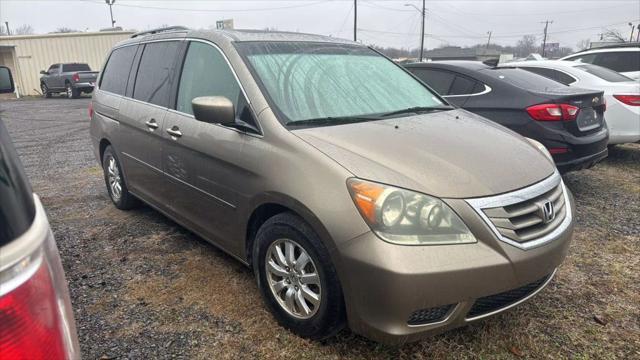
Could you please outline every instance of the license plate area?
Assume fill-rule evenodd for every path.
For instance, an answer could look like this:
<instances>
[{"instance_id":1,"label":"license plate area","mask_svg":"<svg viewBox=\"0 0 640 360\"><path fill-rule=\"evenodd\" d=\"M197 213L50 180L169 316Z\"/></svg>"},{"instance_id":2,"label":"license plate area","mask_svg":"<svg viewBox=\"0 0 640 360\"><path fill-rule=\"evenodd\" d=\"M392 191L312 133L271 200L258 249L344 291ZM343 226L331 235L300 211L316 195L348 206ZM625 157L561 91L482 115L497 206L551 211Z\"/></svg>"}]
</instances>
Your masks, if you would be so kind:
<instances>
[{"instance_id":1,"label":"license plate area","mask_svg":"<svg viewBox=\"0 0 640 360\"><path fill-rule=\"evenodd\" d=\"M599 112L592 108L582 108L578 114L577 123L578 129L581 131L588 131L600 127L602 123L603 117L603 113Z\"/></svg>"}]
</instances>

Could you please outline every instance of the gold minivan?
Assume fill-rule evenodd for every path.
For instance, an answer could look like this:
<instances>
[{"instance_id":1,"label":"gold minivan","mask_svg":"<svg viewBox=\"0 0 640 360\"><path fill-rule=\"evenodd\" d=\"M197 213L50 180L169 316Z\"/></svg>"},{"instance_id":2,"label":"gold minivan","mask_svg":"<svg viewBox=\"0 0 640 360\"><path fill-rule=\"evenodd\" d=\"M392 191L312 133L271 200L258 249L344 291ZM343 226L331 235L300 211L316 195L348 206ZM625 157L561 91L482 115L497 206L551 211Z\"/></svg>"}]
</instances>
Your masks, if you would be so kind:
<instances>
[{"instance_id":1,"label":"gold minivan","mask_svg":"<svg viewBox=\"0 0 640 360\"><path fill-rule=\"evenodd\" d=\"M280 324L305 338L325 339L347 325L355 332L387 344L412 341L501 312L532 297L548 284L566 254L573 231L574 202L549 156L541 145L467 111L456 108L391 60L362 44L327 37L294 33L251 31L196 31L177 26L139 33L115 46L104 66L91 103L91 135L96 157L101 162L109 195L118 209L130 209L141 200L251 267L266 304Z\"/></svg>"}]
</instances>

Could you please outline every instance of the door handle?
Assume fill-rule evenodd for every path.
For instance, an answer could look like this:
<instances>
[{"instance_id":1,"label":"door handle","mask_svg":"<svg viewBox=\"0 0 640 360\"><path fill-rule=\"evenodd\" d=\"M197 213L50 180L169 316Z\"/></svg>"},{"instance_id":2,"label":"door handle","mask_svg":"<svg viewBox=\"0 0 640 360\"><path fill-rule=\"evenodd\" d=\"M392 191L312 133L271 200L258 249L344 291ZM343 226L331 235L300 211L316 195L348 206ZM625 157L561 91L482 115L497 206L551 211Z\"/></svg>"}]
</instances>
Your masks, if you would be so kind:
<instances>
[{"instance_id":1,"label":"door handle","mask_svg":"<svg viewBox=\"0 0 640 360\"><path fill-rule=\"evenodd\" d=\"M157 129L159 126L156 121L156 120L152 118L148 121L144 123L151 129Z\"/></svg>"},{"instance_id":2,"label":"door handle","mask_svg":"<svg viewBox=\"0 0 640 360\"><path fill-rule=\"evenodd\" d=\"M166 129L167 133L174 137L178 138L182 136L182 133L180 132L178 127L174 126L173 128Z\"/></svg>"}]
</instances>

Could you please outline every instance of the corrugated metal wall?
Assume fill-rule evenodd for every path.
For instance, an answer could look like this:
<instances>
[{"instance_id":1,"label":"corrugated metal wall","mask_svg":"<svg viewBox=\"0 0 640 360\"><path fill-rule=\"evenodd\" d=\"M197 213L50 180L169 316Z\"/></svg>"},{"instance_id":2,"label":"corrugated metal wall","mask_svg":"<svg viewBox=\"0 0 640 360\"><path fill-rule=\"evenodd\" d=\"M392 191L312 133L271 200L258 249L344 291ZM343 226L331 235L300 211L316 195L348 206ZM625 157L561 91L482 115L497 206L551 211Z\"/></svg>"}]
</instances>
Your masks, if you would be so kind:
<instances>
[{"instance_id":1,"label":"corrugated metal wall","mask_svg":"<svg viewBox=\"0 0 640 360\"><path fill-rule=\"evenodd\" d=\"M40 90L40 71L48 69L51 64L69 62L88 63L93 70L99 71L109 50L118 42L130 37L131 32L95 32L93 33L82 33L12 36L0 37L0 45L15 45L16 57L18 72L16 81L22 95L38 95Z\"/></svg>"}]
</instances>

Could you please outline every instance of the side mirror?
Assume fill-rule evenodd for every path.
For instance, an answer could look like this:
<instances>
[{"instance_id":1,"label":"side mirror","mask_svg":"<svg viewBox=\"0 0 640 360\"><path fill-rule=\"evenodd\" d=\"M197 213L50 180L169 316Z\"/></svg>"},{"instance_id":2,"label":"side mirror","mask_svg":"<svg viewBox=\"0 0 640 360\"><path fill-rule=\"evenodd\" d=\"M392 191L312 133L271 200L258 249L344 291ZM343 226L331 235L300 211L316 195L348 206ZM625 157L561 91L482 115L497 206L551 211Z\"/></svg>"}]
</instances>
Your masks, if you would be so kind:
<instances>
[{"instance_id":1,"label":"side mirror","mask_svg":"<svg viewBox=\"0 0 640 360\"><path fill-rule=\"evenodd\" d=\"M4 66L0 66L0 93L11 93L15 91L15 88L12 75L11 72L9 68Z\"/></svg>"},{"instance_id":2,"label":"side mirror","mask_svg":"<svg viewBox=\"0 0 640 360\"><path fill-rule=\"evenodd\" d=\"M192 101L193 112L196 119L208 123L213 123L228 126L232 126L236 124L235 115L235 111L233 103L227 98L223 96L206 96L194 98Z\"/></svg>"},{"instance_id":3,"label":"side mirror","mask_svg":"<svg viewBox=\"0 0 640 360\"><path fill-rule=\"evenodd\" d=\"M45 75L49 75L48 71L42 70L41 69L40 74Z\"/></svg>"}]
</instances>

